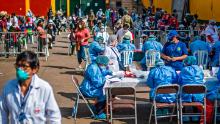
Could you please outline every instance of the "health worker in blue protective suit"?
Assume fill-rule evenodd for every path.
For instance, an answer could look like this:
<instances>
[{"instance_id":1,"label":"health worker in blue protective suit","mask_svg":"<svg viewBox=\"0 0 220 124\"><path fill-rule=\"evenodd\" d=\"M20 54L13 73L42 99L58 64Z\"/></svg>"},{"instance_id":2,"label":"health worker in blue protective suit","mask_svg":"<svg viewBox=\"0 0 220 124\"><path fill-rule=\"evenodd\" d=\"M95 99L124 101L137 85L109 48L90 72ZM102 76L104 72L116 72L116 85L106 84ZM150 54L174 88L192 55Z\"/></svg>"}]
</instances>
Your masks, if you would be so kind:
<instances>
[{"instance_id":1,"label":"health worker in blue protective suit","mask_svg":"<svg viewBox=\"0 0 220 124\"><path fill-rule=\"evenodd\" d=\"M107 69L107 64L108 66L109 60L107 56L105 56L101 55L96 58L96 62L93 63L88 66L86 71L85 72L84 79L81 84L80 86L80 90L84 96L92 98L97 98L97 102L95 105L94 114L95 112L96 116L95 118L100 119L105 119L106 117L105 113L103 111L105 107L105 96L103 93L103 87L105 83L106 79L105 77L106 75L110 75L113 73Z\"/></svg>"},{"instance_id":2,"label":"health worker in blue protective suit","mask_svg":"<svg viewBox=\"0 0 220 124\"><path fill-rule=\"evenodd\" d=\"M196 58L193 56L188 56L184 61L184 62L186 66L187 67L184 67L181 71L179 75L179 79L178 81L180 86L182 86L188 84L203 84L204 82L203 83L204 75L203 70L197 65L196 64ZM182 99L183 102L193 102L191 101L198 102L203 102L203 96L199 94L194 95L188 94L183 94Z\"/></svg>"},{"instance_id":3,"label":"health worker in blue protective suit","mask_svg":"<svg viewBox=\"0 0 220 124\"><path fill-rule=\"evenodd\" d=\"M196 64L196 57L192 56L188 56L184 61L184 62L186 66L181 71L179 75L179 79L178 82L180 86L182 86L188 84L203 84L204 74L202 69L197 65ZM204 95L202 94L197 94L191 95L193 94L185 94L183 93L181 97L182 97L182 102L203 102ZM183 121L187 122L190 121L190 117L185 117L184 116ZM197 121L200 119L197 117L192 117L192 121ZM185 111L189 111L193 108L187 108L183 110ZM198 109L194 108L193 111L198 112Z\"/></svg>"},{"instance_id":4,"label":"health worker in blue protective suit","mask_svg":"<svg viewBox=\"0 0 220 124\"><path fill-rule=\"evenodd\" d=\"M151 70L148 76L147 83L146 81L147 85L151 88L150 95L150 97L152 100L155 94L155 91L157 87L163 85L167 85L175 83L177 83L178 77L178 76L175 70L172 68L168 66L165 66L163 61L164 60L160 59L156 61L156 67ZM156 96L156 100L159 102L163 102L170 103L175 102L176 98L174 94L166 94L162 95L163 94Z\"/></svg>"},{"instance_id":5,"label":"health worker in blue protective suit","mask_svg":"<svg viewBox=\"0 0 220 124\"><path fill-rule=\"evenodd\" d=\"M117 48L120 54L121 53L124 51L134 51L135 49L135 48L134 44L132 44L129 36L125 35L123 38L122 42L117 45ZM121 61L119 63L120 69L122 69L123 71L124 66L123 61L124 63L124 58L122 53L121 56ZM129 63L132 63L132 59L133 59L131 55L129 58Z\"/></svg>"},{"instance_id":6,"label":"health worker in blue protective suit","mask_svg":"<svg viewBox=\"0 0 220 124\"><path fill-rule=\"evenodd\" d=\"M165 65L173 67L176 71L178 71L182 69L184 67L183 60L187 57L188 53L187 48L185 44L185 43L182 42L178 40L177 35L178 37L178 34L176 30L171 30L168 34L168 40L171 42L168 42L164 45L161 56L165 61Z\"/></svg>"},{"instance_id":7,"label":"health worker in blue protective suit","mask_svg":"<svg viewBox=\"0 0 220 124\"><path fill-rule=\"evenodd\" d=\"M142 48L142 52L145 53L147 52L146 51L150 50L154 50L160 53L161 53L163 48L162 44L156 41L156 37L154 35L150 35L148 39L144 44ZM144 58L142 59L140 63L141 63L142 69L145 70L147 69L146 62L146 56L148 55L145 54ZM157 58L159 59L160 57L158 54Z\"/></svg>"},{"instance_id":8,"label":"health worker in blue protective suit","mask_svg":"<svg viewBox=\"0 0 220 124\"><path fill-rule=\"evenodd\" d=\"M104 54L105 48L103 45L102 47L103 39L104 41L103 37L97 37L93 38L96 39L90 44L89 48L89 52L91 61L94 62L96 61L96 57L99 55L100 55Z\"/></svg>"},{"instance_id":9,"label":"health worker in blue protective suit","mask_svg":"<svg viewBox=\"0 0 220 124\"><path fill-rule=\"evenodd\" d=\"M216 41L212 47L213 58L212 59L212 66L217 67L215 66L220 66L219 57L220 59L220 41Z\"/></svg>"},{"instance_id":10,"label":"health worker in blue protective suit","mask_svg":"<svg viewBox=\"0 0 220 124\"><path fill-rule=\"evenodd\" d=\"M206 42L200 39L202 38L200 36L196 36L194 39L194 40L190 45L190 50L192 54L192 56L194 52L199 50L203 50L208 52L209 54L211 52L211 48L210 45Z\"/></svg>"},{"instance_id":11,"label":"health worker in blue protective suit","mask_svg":"<svg viewBox=\"0 0 220 124\"><path fill-rule=\"evenodd\" d=\"M207 88L207 99L213 102L214 102L214 101L218 96L218 90L220 87L220 82L219 84L220 80L220 69L217 74L218 82L208 82L210 83L206 84Z\"/></svg>"}]
</instances>

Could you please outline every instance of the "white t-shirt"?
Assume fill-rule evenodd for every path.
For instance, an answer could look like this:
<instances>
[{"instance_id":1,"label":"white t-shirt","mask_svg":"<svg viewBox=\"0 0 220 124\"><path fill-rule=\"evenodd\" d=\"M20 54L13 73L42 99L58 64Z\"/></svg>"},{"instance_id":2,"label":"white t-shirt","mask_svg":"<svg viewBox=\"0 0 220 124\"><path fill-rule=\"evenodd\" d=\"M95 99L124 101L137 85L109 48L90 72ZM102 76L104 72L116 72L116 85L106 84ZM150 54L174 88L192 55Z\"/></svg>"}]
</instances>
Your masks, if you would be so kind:
<instances>
[{"instance_id":1,"label":"white t-shirt","mask_svg":"<svg viewBox=\"0 0 220 124\"><path fill-rule=\"evenodd\" d=\"M208 27L207 25L207 28L205 30L206 37L210 35L211 35L211 36L214 41L215 42L219 40L218 31L217 26L213 26L213 27L209 25ZM207 40L208 40L208 39L207 38Z\"/></svg>"},{"instance_id":2,"label":"white t-shirt","mask_svg":"<svg viewBox=\"0 0 220 124\"><path fill-rule=\"evenodd\" d=\"M125 33L123 28L121 28L121 30L120 28L116 34L119 41L120 43L125 35L129 36L131 41L133 40L132 33L130 31L126 32Z\"/></svg>"}]
</instances>

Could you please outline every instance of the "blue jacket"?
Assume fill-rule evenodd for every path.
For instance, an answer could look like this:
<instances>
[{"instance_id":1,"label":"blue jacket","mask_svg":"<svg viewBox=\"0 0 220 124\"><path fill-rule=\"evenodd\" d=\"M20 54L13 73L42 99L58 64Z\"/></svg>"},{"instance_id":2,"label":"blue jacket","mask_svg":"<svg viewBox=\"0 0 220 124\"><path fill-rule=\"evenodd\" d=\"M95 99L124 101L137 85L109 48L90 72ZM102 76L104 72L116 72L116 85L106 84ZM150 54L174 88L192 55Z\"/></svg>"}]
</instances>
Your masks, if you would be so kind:
<instances>
[{"instance_id":1,"label":"blue jacket","mask_svg":"<svg viewBox=\"0 0 220 124\"><path fill-rule=\"evenodd\" d=\"M204 79L204 75L203 71L200 67L196 65L191 65L193 66L187 66L182 69L179 76L179 80L178 81L180 86L182 86L188 84L204 84L203 79ZM194 95L190 94L183 94L182 97L183 102L193 102L191 101L198 102L203 102L203 95L198 94Z\"/></svg>"},{"instance_id":2,"label":"blue jacket","mask_svg":"<svg viewBox=\"0 0 220 124\"><path fill-rule=\"evenodd\" d=\"M176 83L177 83L178 77L177 73L176 72L173 68L166 66L160 66L162 67L157 67L151 70L148 76L147 83L147 85L151 88L150 95L151 100L154 97L155 91L158 86L171 84ZM166 102L171 103L175 101L176 99L175 95L171 94L164 94L166 95L161 94L161 95L156 96L156 100L160 102Z\"/></svg>"},{"instance_id":3,"label":"blue jacket","mask_svg":"<svg viewBox=\"0 0 220 124\"><path fill-rule=\"evenodd\" d=\"M104 86L106 80L105 76L107 75L111 75L111 72L109 70L105 69L101 69L96 63L94 63L90 64L87 68L87 69L85 73L84 79L80 86L80 90L82 93L83 94L88 97L94 98L98 98L99 101L104 100L103 90L103 86Z\"/></svg>"},{"instance_id":4,"label":"blue jacket","mask_svg":"<svg viewBox=\"0 0 220 124\"><path fill-rule=\"evenodd\" d=\"M90 57L92 62L95 62L97 56L103 54L104 54L105 48L103 47L101 47L99 43L95 41L94 41L90 44L89 49Z\"/></svg>"}]
</instances>

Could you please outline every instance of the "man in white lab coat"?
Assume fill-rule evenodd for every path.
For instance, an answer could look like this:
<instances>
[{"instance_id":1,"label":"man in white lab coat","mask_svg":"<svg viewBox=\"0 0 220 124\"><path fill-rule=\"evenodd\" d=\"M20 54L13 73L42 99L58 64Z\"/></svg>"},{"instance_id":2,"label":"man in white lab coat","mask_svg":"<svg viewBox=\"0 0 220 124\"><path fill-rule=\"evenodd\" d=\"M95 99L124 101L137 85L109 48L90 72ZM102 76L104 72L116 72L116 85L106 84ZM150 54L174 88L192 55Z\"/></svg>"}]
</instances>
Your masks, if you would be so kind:
<instances>
[{"instance_id":1,"label":"man in white lab coat","mask_svg":"<svg viewBox=\"0 0 220 124\"><path fill-rule=\"evenodd\" d=\"M0 108L0 124L24 124L28 123L29 124L44 124L48 122L52 124L61 124L61 116L59 108L54 97L53 91L51 86L45 81L39 78L36 73L38 72L39 66L39 61L36 54L30 51L25 51L18 55L15 63L16 75L17 79L11 80L4 86L3 91L1 95Z\"/></svg>"}]
</instances>

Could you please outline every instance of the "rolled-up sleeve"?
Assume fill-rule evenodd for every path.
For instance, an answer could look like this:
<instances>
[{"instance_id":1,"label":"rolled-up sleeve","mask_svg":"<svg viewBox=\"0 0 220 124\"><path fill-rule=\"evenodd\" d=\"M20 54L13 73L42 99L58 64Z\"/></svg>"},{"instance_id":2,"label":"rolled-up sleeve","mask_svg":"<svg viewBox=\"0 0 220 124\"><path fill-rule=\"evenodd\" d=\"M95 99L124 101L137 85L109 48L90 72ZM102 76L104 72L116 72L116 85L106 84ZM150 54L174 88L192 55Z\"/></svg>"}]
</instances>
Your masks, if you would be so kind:
<instances>
[{"instance_id":1,"label":"rolled-up sleeve","mask_svg":"<svg viewBox=\"0 0 220 124\"><path fill-rule=\"evenodd\" d=\"M46 114L47 120L48 120L50 124L61 124L61 114L58 106L54 96L52 88L50 88L48 92L48 98L47 100L45 110L46 108Z\"/></svg>"}]
</instances>

